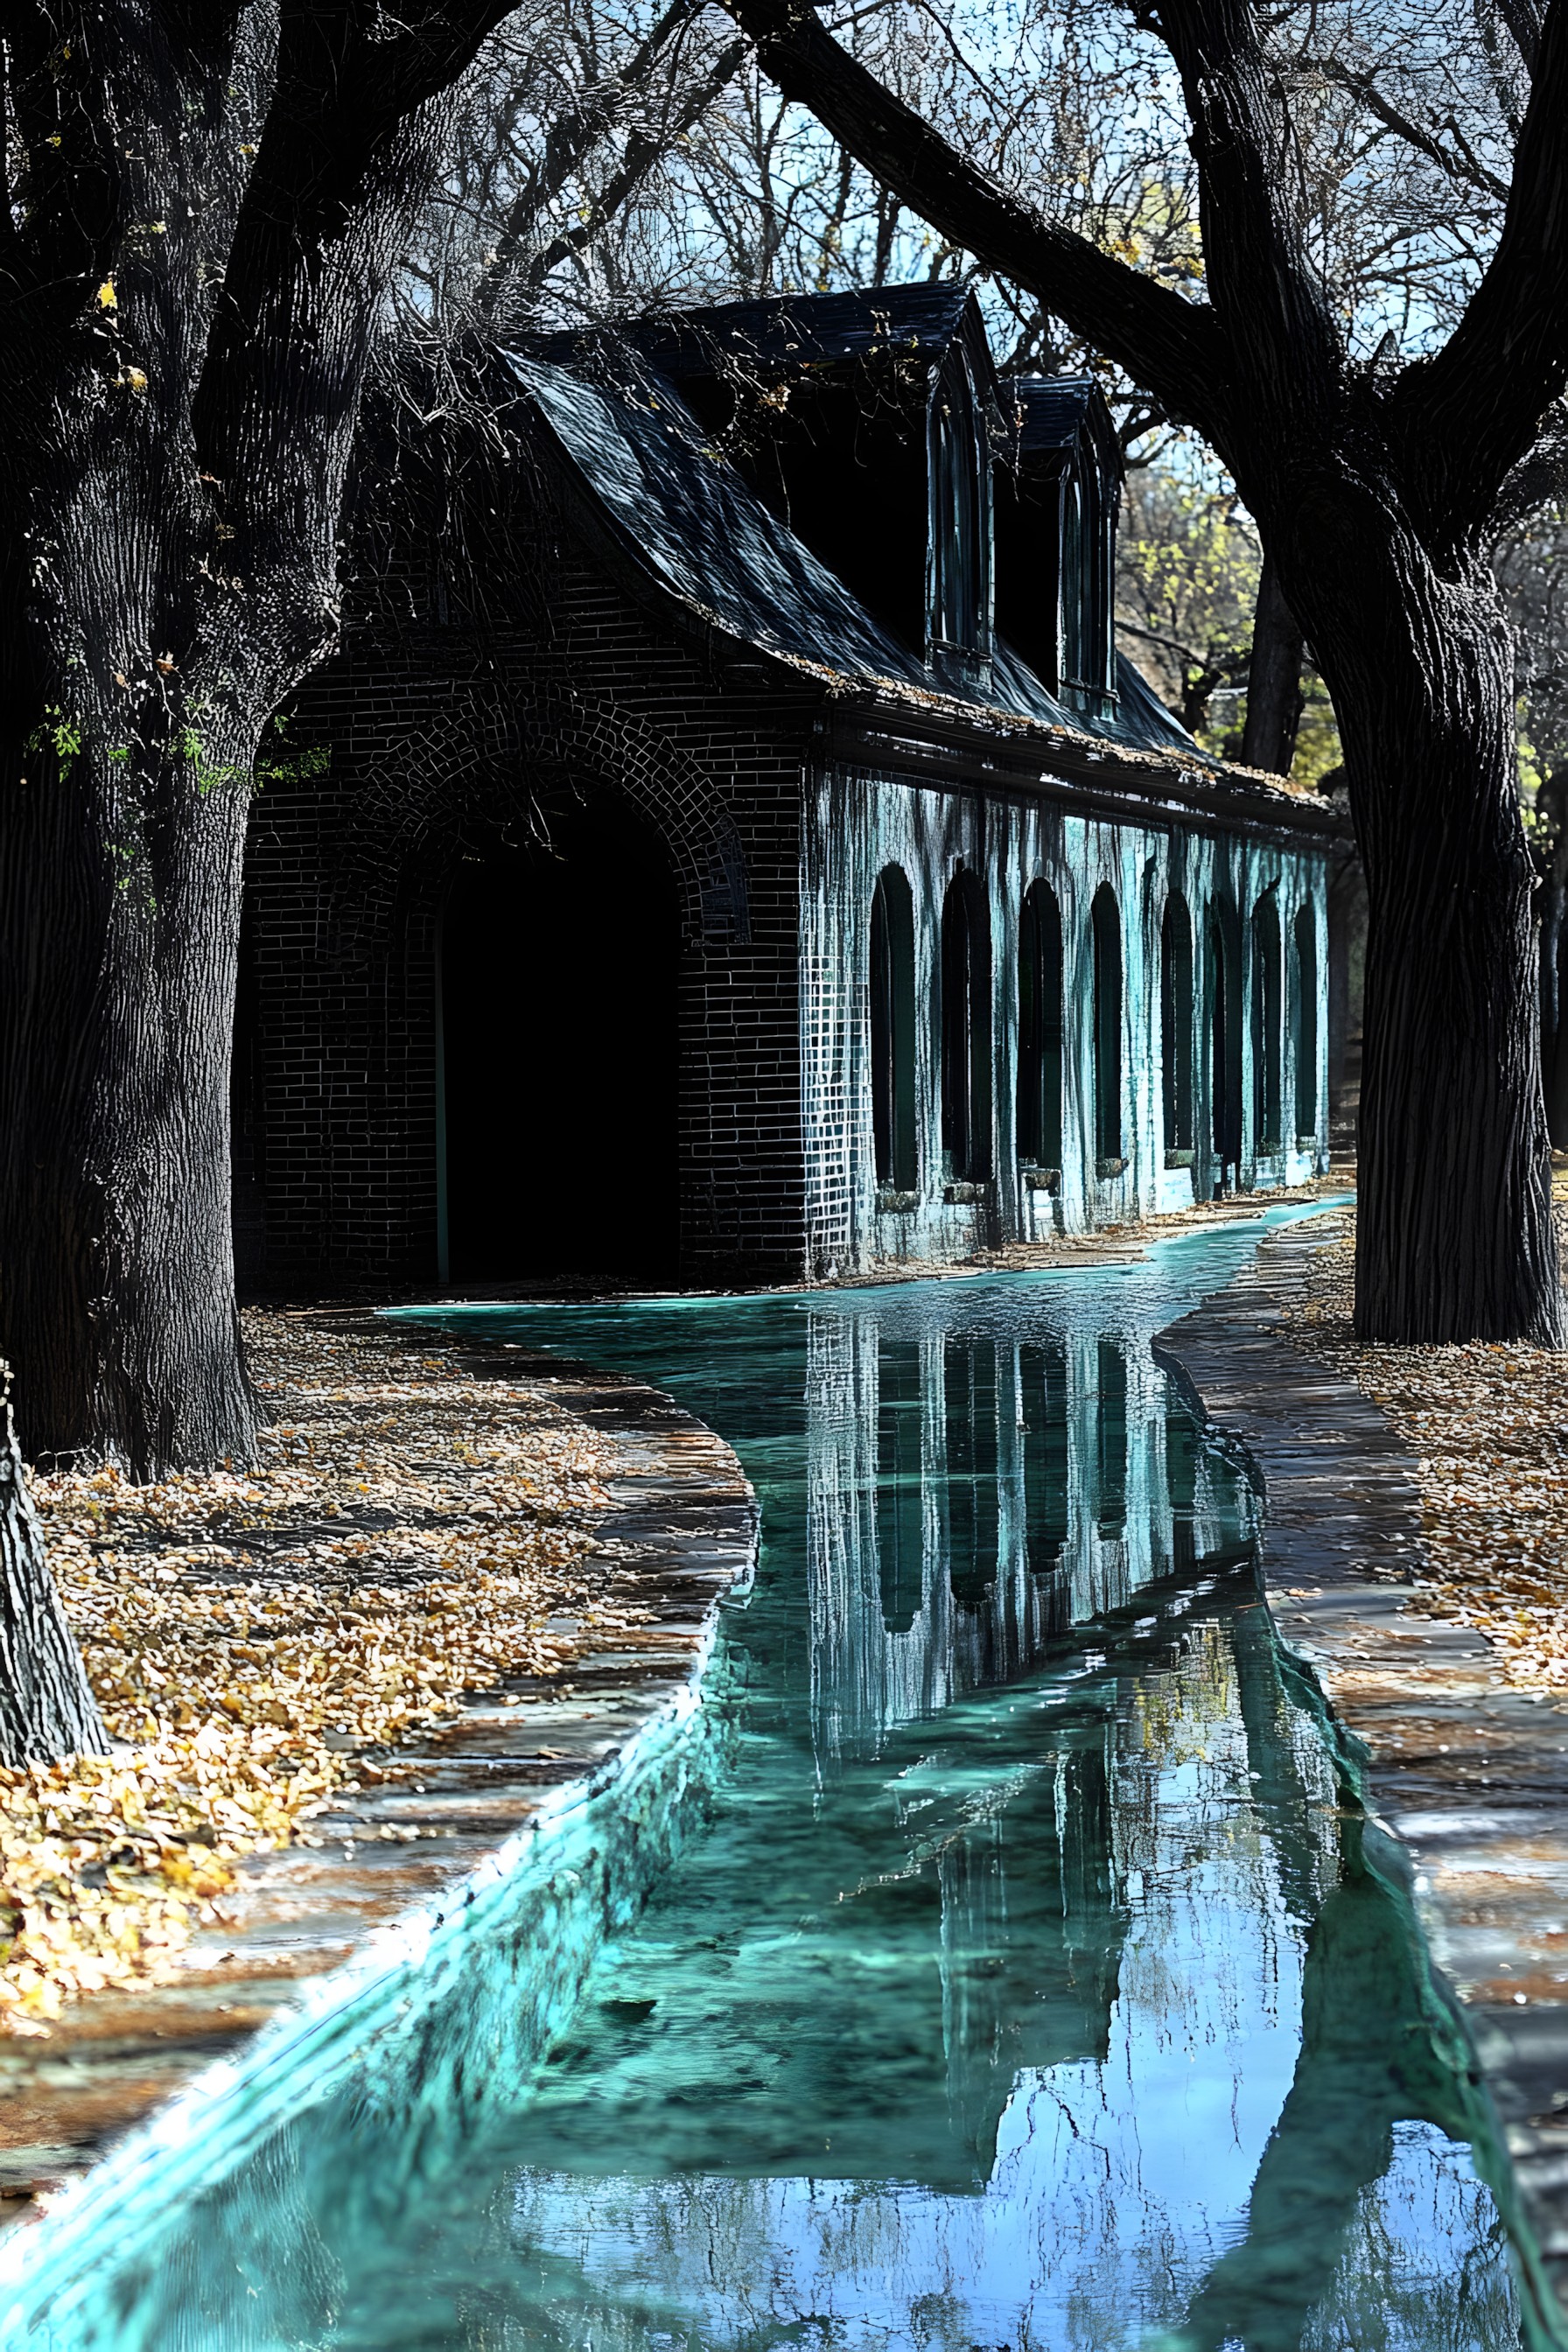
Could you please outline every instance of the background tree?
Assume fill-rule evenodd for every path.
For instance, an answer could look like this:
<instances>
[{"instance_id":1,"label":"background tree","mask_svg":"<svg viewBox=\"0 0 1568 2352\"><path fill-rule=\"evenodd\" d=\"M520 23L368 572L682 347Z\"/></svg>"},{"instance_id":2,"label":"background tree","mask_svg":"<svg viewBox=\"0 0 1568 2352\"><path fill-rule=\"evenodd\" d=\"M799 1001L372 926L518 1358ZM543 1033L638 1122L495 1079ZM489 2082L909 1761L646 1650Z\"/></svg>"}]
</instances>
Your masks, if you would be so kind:
<instances>
[{"instance_id":1,"label":"background tree","mask_svg":"<svg viewBox=\"0 0 1568 2352\"><path fill-rule=\"evenodd\" d=\"M228 1072L243 848L257 750L269 716L334 638L339 514L364 375L414 215L439 168L458 79L504 10L499 0L11 0L0 40L6 207L0 218L0 1335L14 1364L29 1452L113 1456L137 1475L248 1454L255 1418L236 1333L229 1207Z\"/></svg>"},{"instance_id":2,"label":"background tree","mask_svg":"<svg viewBox=\"0 0 1568 2352\"><path fill-rule=\"evenodd\" d=\"M1522 1338L1559 1345L1563 1335L1540 1067L1531 872L1515 789L1513 646L1488 560L1488 539L1562 392L1568 365L1568 8L1559 0L1496 37L1494 89L1481 159L1501 190L1491 250L1444 251L1458 316L1446 337L1426 311L1406 358L1393 318L1369 349L1314 219L1304 170L1314 105L1364 105L1294 40L1334 12L1288 9L1268 17L1241 0L1162 0L1135 19L1173 71L1198 183L1206 300L1190 300L981 168L849 56L803 0L731 0L770 73L908 205L1098 344L1215 449L1236 482L1333 698L1370 898L1356 1314L1363 1338L1423 1341ZM1412 47L1440 83L1444 28L1425 10L1410 23Z\"/></svg>"}]
</instances>

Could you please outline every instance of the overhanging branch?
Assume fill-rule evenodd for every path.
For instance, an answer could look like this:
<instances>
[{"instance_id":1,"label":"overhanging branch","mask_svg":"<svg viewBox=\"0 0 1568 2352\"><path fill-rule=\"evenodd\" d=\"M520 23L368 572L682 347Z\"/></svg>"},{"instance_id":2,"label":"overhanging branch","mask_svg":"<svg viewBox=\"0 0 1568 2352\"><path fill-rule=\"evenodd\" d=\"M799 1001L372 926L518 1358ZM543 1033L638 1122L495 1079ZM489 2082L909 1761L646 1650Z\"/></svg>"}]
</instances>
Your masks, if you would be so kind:
<instances>
[{"instance_id":1,"label":"overhanging branch","mask_svg":"<svg viewBox=\"0 0 1568 2352\"><path fill-rule=\"evenodd\" d=\"M1449 341L1439 353L1407 367L1392 394L1392 415L1405 448L1406 478L1425 497L1431 526L1441 535L1458 536L1483 526L1506 481L1532 448L1543 417L1568 384L1568 0L1550 0L1541 33L1531 97L1520 137L1504 225L1495 253Z\"/></svg>"},{"instance_id":2,"label":"overhanging branch","mask_svg":"<svg viewBox=\"0 0 1568 2352\"><path fill-rule=\"evenodd\" d=\"M725 5L756 45L759 62L786 96L808 107L836 140L906 205L948 238L1025 288L1079 335L1108 353L1172 413L1221 441L1230 348L1212 311L1136 271L1003 188L880 83L829 35L806 0L725 0Z\"/></svg>"}]
</instances>

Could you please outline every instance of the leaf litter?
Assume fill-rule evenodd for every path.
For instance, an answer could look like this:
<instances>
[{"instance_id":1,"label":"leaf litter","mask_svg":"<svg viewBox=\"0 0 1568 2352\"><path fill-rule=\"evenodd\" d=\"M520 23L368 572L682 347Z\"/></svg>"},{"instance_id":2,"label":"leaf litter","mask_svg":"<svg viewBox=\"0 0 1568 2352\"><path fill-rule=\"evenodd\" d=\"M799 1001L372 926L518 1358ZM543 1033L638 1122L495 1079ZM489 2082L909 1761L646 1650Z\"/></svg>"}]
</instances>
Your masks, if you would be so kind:
<instances>
[{"instance_id":1,"label":"leaf litter","mask_svg":"<svg viewBox=\"0 0 1568 2352\"><path fill-rule=\"evenodd\" d=\"M1423 1612L1472 1626L1494 1646L1505 1682L1547 1693L1568 1691L1568 1356L1530 1346L1476 1343L1432 1347L1363 1344L1353 1337L1353 1225L1347 1215L1340 1236L1309 1256L1302 1296L1286 1310L1290 1339L1302 1351L1356 1385L1382 1409L1415 1459L1429 1571L1419 1591Z\"/></svg>"},{"instance_id":2,"label":"leaf litter","mask_svg":"<svg viewBox=\"0 0 1568 2352\"><path fill-rule=\"evenodd\" d=\"M478 1377L398 1335L301 1315L247 1309L243 1319L251 1372L269 1415L254 1468L179 1476L138 1488L112 1469L33 1477L53 1570L114 1747L111 1756L0 1772L0 2032L44 2034L67 2000L107 1988L170 1980L198 1924L220 1921L244 1857L323 1839L311 1824L341 1797L410 1776L397 1751L476 1694L516 1676L560 1678L597 1627L635 1623L640 1613L594 1545L612 1448L536 1381ZM416 1827L392 1823L378 1834L413 1841Z\"/></svg>"}]
</instances>

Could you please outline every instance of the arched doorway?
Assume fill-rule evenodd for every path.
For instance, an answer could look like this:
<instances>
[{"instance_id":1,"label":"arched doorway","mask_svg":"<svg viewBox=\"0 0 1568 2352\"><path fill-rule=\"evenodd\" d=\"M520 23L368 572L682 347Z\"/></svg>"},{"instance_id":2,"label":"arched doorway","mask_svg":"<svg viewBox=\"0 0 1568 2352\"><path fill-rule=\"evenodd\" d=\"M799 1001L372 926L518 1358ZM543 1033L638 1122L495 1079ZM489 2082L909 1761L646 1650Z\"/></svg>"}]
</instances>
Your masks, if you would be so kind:
<instances>
[{"instance_id":1,"label":"arched doorway","mask_svg":"<svg viewBox=\"0 0 1568 2352\"><path fill-rule=\"evenodd\" d=\"M674 880L654 833L609 803L551 810L546 844L498 845L458 867L443 909L440 953L440 1151L447 1264L452 1283L543 1280L658 1286L676 1279L679 1254L678 1123L679 906Z\"/></svg>"},{"instance_id":2,"label":"arched doorway","mask_svg":"<svg viewBox=\"0 0 1568 2352\"><path fill-rule=\"evenodd\" d=\"M1234 908L1217 898L1211 901L1207 926L1206 983L1210 1132L1216 1190L1227 1189L1236 1179L1242 1153L1240 959Z\"/></svg>"}]
</instances>

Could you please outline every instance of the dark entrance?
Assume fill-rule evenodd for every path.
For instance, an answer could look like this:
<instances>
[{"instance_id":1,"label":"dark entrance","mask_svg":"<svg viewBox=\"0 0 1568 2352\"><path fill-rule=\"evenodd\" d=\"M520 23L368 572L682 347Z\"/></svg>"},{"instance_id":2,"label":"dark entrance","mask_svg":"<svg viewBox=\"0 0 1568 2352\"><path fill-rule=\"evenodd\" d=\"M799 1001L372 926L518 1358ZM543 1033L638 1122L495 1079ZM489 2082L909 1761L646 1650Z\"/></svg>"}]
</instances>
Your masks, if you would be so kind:
<instances>
[{"instance_id":1,"label":"dark entrance","mask_svg":"<svg viewBox=\"0 0 1568 2352\"><path fill-rule=\"evenodd\" d=\"M537 1279L657 1287L675 1281L678 1268L678 1055L679 899L658 839L621 811L595 803L550 813L548 845L498 845L458 867L443 912L441 965L446 1223L450 1280L456 1285Z\"/></svg>"}]
</instances>

